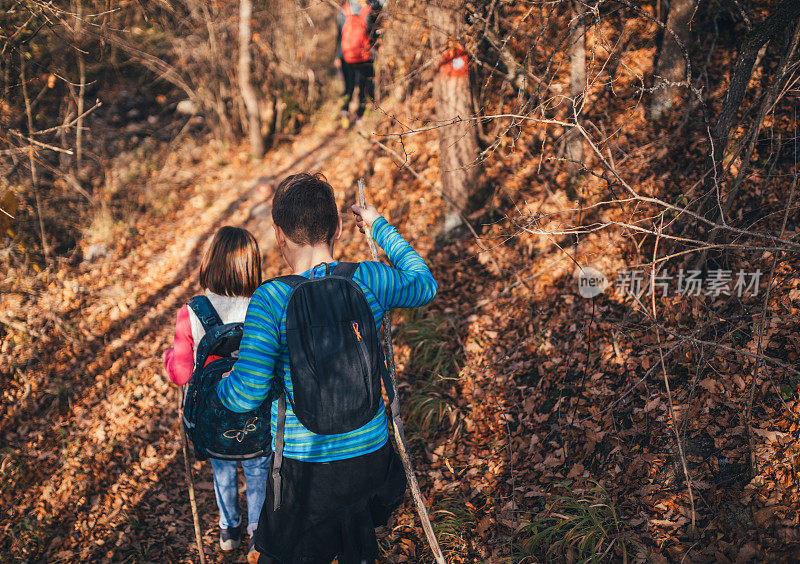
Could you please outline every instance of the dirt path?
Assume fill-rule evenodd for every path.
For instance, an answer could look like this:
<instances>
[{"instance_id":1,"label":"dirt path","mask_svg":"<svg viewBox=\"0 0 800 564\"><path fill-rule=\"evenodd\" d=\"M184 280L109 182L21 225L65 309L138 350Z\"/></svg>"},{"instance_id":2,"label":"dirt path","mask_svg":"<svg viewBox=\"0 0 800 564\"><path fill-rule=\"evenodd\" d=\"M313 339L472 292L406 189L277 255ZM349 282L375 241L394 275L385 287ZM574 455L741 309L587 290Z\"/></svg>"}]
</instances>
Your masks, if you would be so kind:
<instances>
[{"instance_id":1,"label":"dirt path","mask_svg":"<svg viewBox=\"0 0 800 564\"><path fill-rule=\"evenodd\" d=\"M245 160L223 167L196 181L175 213L159 219L148 218L135 225L139 235L118 243L105 259L64 274L40 300L42 307L52 309L62 345L39 359L29 389L0 418L4 487L0 528L3 532L0 561L6 558L48 562L87 561L186 562L197 560L177 429L176 391L163 374L161 354L171 344L175 311L196 291L195 275L205 241L221 224L244 225L257 236L267 257L272 246L270 187L289 172L325 168L331 160L350 157L352 139L331 128L327 133L299 137L293 144L276 149L258 167ZM246 547L232 556L223 556L217 548L216 510L208 465L197 463L195 467L205 544L212 562L243 561ZM268 260L267 275L275 274L281 266Z\"/></svg>"}]
</instances>

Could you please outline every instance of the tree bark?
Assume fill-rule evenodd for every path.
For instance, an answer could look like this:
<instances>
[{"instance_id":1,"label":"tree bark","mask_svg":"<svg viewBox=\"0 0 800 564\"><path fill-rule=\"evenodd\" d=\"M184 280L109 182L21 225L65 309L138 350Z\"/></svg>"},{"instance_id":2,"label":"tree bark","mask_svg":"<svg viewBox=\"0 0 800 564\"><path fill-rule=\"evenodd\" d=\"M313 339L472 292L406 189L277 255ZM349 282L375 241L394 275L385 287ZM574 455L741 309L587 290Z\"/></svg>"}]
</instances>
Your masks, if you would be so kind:
<instances>
[{"instance_id":1,"label":"tree bark","mask_svg":"<svg viewBox=\"0 0 800 564\"><path fill-rule=\"evenodd\" d=\"M437 109L437 118L444 126L439 129L440 165L444 197L447 201L444 230L449 231L460 223L460 217L477 185L481 168L477 161L479 153L476 121L470 117L474 114L469 69L459 65L442 65L434 77L434 93ZM459 0L434 0L428 8L428 17L431 30L430 37L433 60L441 60L448 48L448 43L456 42L460 35L460 17L463 2ZM468 64L465 53L463 63Z\"/></svg>"},{"instance_id":2,"label":"tree bark","mask_svg":"<svg viewBox=\"0 0 800 564\"><path fill-rule=\"evenodd\" d=\"M34 193L43 254L46 266L49 261L49 249L43 219L43 212L39 188L39 183L33 142L29 142L28 150L32 188ZM33 120L33 114L27 87L26 66L25 56L20 52L20 78L25 106L29 138L33 139L35 130Z\"/></svg>"},{"instance_id":3,"label":"tree bark","mask_svg":"<svg viewBox=\"0 0 800 564\"><path fill-rule=\"evenodd\" d=\"M252 0L241 0L239 15L239 56L238 67L240 89L248 114L248 133L252 156L260 159L264 154L264 143L262 133L258 100L250 79L250 71L251 57L250 52L251 34Z\"/></svg>"},{"instance_id":4,"label":"tree bark","mask_svg":"<svg viewBox=\"0 0 800 564\"><path fill-rule=\"evenodd\" d=\"M717 120L711 132L711 144L708 157L709 172L704 183L701 212L713 220L720 218L724 221L722 214L722 198L719 187L722 165L731 130L737 122L738 111L745 94L759 52L772 38L781 33L800 16L800 0L783 0L773 12L746 37L740 50L727 93Z\"/></svg>"},{"instance_id":5,"label":"tree bark","mask_svg":"<svg viewBox=\"0 0 800 564\"><path fill-rule=\"evenodd\" d=\"M585 5L579 0L573 0L573 18L575 23L569 47L570 67L570 84L571 114L568 118L578 124L583 105L583 99L586 86L586 60L585 37L586 28L584 19L585 11ZM583 137L577 129L571 128L566 137L566 150L567 166L570 176L574 177L581 169L584 155Z\"/></svg>"},{"instance_id":6,"label":"tree bark","mask_svg":"<svg viewBox=\"0 0 800 564\"><path fill-rule=\"evenodd\" d=\"M765 119L784 92L784 87L792 75L790 69L793 63L797 62L796 57L800 41L800 22L798 22L790 40L786 51L780 62L769 87L761 103L754 126L748 134L749 140L741 158L742 165L732 185L726 195L719 211L723 218L729 214L742 186L742 182L749 176L749 165ZM719 229L713 229L709 234L707 244L712 245L716 243L721 233ZM700 255L694 269L701 269L705 263L708 255L708 249Z\"/></svg>"},{"instance_id":7,"label":"tree bark","mask_svg":"<svg viewBox=\"0 0 800 564\"><path fill-rule=\"evenodd\" d=\"M85 98L86 77L85 68L85 62L82 49L78 46L77 51L77 59L79 70L79 86L77 106L76 139L75 162L75 170L79 174L82 162L82 150L83 118ZM83 23L82 4L82 0L77 0L76 4L75 27L75 40L78 45L82 44Z\"/></svg>"},{"instance_id":8,"label":"tree bark","mask_svg":"<svg viewBox=\"0 0 800 564\"><path fill-rule=\"evenodd\" d=\"M674 85L685 80L686 76L686 61L684 55L684 50L689 38L689 24L696 6L696 0L672 0L667 19L667 28L664 32L655 72L655 89L651 98L650 111L650 119L658 119L671 110L680 95L680 86ZM683 50L676 40L676 36L683 45Z\"/></svg>"}]
</instances>

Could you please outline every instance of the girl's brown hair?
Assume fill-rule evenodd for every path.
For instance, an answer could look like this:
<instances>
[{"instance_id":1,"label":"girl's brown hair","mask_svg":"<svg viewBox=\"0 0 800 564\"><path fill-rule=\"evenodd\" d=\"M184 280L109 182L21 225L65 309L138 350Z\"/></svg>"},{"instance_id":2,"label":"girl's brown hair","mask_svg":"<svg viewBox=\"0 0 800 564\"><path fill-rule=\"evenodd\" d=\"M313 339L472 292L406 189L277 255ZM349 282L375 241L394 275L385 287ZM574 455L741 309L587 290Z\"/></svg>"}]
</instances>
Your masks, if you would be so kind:
<instances>
[{"instance_id":1,"label":"girl's brown hair","mask_svg":"<svg viewBox=\"0 0 800 564\"><path fill-rule=\"evenodd\" d=\"M262 281L261 266L261 257L258 243L252 234L244 229L228 226L224 226L216 232L203 258L199 275L200 284L203 289L207 289L219 295L232 296L251 297Z\"/></svg>"}]
</instances>

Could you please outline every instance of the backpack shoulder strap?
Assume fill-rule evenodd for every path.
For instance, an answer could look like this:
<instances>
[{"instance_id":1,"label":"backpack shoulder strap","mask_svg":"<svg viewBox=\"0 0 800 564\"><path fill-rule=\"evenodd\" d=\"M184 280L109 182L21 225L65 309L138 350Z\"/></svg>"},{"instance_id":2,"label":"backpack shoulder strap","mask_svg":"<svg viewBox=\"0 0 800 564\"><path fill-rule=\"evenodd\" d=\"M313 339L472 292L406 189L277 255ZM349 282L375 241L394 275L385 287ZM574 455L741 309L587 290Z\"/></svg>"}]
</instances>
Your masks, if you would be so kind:
<instances>
[{"instance_id":1,"label":"backpack shoulder strap","mask_svg":"<svg viewBox=\"0 0 800 564\"><path fill-rule=\"evenodd\" d=\"M277 424L275 440L275 447L273 455L271 471L273 482L273 511L277 511L281 505L281 487L282 483L281 476L281 472L283 457L286 407L286 395L283 389L278 397L277 408Z\"/></svg>"},{"instance_id":2,"label":"backpack shoulder strap","mask_svg":"<svg viewBox=\"0 0 800 564\"><path fill-rule=\"evenodd\" d=\"M272 282L279 281L284 283L290 286L294 290L301 284L308 281L308 279L304 277L299 275L292 274L290 275L286 275L273 278L263 283L266 284Z\"/></svg>"},{"instance_id":3,"label":"backpack shoulder strap","mask_svg":"<svg viewBox=\"0 0 800 564\"><path fill-rule=\"evenodd\" d=\"M207 296L203 295L199 295L190 299L188 304L191 309L199 319L205 332L208 333L212 328L224 324Z\"/></svg>"},{"instance_id":4,"label":"backpack shoulder strap","mask_svg":"<svg viewBox=\"0 0 800 564\"><path fill-rule=\"evenodd\" d=\"M343 262L339 262L333 270L331 274L337 276L343 277L348 279L352 279L360 263Z\"/></svg>"}]
</instances>

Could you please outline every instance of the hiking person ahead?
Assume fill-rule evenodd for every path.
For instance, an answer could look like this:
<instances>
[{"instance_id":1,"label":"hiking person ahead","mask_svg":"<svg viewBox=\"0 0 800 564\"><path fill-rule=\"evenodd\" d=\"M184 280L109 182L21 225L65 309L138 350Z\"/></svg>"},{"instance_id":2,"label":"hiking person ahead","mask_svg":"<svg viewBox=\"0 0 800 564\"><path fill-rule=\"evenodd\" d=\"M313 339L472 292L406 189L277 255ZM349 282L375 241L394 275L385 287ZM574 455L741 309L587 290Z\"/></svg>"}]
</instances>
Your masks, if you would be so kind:
<instances>
[{"instance_id":1,"label":"hiking person ahead","mask_svg":"<svg viewBox=\"0 0 800 564\"><path fill-rule=\"evenodd\" d=\"M388 441L387 419L380 393L380 375L372 370L386 369L377 336L385 309L423 306L435 296L437 285L423 259L373 207L352 207L361 230L370 229L376 243L385 250L394 267L377 262L345 263L333 259L335 244L343 229L332 189L321 174L303 173L283 179L275 193L272 210L277 246L294 275L267 281L254 294L247 314L239 358L229 376L216 387L222 404L233 411L249 411L267 398L272 401L273 465L255 540L261 563L327 563L338 557L340 564L372 562L378 553L374 528L383 524L402 501L406 480L398 458ZM335 432L353 415L363 423L345 432ZM356 406L365 388L372 393L363 408Z\"/></svg>"},{"instance_id":2,"label":"hiking person ahead","mask_svg":"<svg viewBox=\"0 0 800 564\"><path fill-rule=\"evenodd\" d=\"M356 112L356 119L362 118L366 109L367 100L374 100L374 61L379 31L379 22L383 4L381 0L368 0L363 4L356 0L345 0L337 16L337 41L336 56L334 62L336 67L341 69L345 88L342 110L342 118L349 123L351 115L349 110L355 87L359 88L358 106Z\"/></svg>"},{"instance_id":3,"label":"hiking person ahead","mask_svg":"<svg viewBox=\"0 0 800 564\"><path fill-rule=\"evenodd\" d=\"M205 296L223 323L244 322L251 295L262 282L261 261L258 243L251 233L243 229L226 226L219 229L213 238L203 258L199 273L199 281ZM219 510L220 546L224 551L231 551L239 546L241 537L241 519L238 502L237 461L222 460L211 458L215 496ZM197 314L186 304L178 311L175 329L174 347L167 350L164 357L166 371L170 380L178 386L184 386L190 379L195 367L197 348L205 333L204 327ZM246 491L248 514L247 532L250 536L250 546L252 551L253 539L266 492L269 456L240 461L246 480Z\"/></svg>"}]
</instances>

